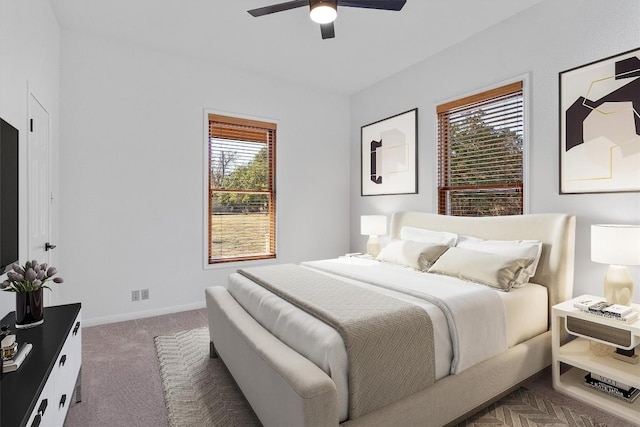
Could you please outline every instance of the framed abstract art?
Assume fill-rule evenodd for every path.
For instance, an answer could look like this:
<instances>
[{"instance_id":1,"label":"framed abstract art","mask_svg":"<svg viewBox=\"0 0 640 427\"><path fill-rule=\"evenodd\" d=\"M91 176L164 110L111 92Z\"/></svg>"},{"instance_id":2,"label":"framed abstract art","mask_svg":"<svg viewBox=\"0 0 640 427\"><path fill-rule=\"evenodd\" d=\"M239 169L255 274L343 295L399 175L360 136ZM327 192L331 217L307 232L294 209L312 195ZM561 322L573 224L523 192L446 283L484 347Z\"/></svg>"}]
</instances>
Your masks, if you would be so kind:
<instances>
[{"instance_id":1,"label":"framed abstract art","mask_svg":"<svg viewBox=\"0 0 640 427\"><path fill-rule=\"evenodd\" d=\"M639 48L559 73L560 149L560 194L640 191L640 52Z\"/></svg>"},{"instance_id":2,"label":"framed abstract art","mask_svg":"<svg viewBox=\"0 0 640 427\"><path fill-rule=\"evenodd\" d=\"M361 127L361 196L397 194L417 194L417 112L417 108Z\"/></svg>"}]
</instances>

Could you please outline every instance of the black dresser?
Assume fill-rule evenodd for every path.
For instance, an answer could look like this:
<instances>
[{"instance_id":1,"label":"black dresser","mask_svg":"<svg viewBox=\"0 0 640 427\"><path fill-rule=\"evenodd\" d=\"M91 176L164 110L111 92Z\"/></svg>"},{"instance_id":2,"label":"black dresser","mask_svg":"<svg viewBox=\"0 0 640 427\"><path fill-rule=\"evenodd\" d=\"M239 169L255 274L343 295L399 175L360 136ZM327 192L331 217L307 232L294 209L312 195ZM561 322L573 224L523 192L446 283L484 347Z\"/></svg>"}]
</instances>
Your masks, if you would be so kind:
<instances>
[{"instance_id":1,"label":"black dresser","mask_svg":"<svg viewBox=\"0 0 640 427\"><path fill-rule=\"evenodd\" d=\"M15 313L11 312L1 320L0 325L9 325L17 340L21 344L27 342L32 344L33 348L18 370L14 372L4 373L0 382L1 399L0 404L0 427L13 427L62 426L69 406L75 393L76 402L80 400L81 340L81 303L49 307L45 308L43 324L29 329L15 329Z\"/></svg>"}]
</instances>

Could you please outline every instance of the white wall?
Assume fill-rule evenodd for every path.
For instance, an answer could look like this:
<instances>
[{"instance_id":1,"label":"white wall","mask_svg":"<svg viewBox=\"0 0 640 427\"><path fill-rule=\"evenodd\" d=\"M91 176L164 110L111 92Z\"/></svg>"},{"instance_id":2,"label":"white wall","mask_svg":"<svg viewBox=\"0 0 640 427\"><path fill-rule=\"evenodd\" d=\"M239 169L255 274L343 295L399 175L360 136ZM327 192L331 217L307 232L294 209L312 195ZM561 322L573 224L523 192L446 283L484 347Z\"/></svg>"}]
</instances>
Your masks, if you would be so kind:
<instances>
[{"instance_id":1,"label":"white wall","mask_svg":"<svg viewBox=\"0 0 640 427\"><path fill-rule=\"evenodd\" d=\"M437 137L435 107L441 102L475 92L521 75L528 75L530 111L529 170L528 192L530 213L551 212L567 212L577 215L575 295L586 294L602 295L602 282L607 266L590 262L590 225L596 223L640 223L640 193L563 195L558 194L558 72L632 49L640 47L640 3L636 0L617 0L613 2L597 0L548 0L351 97L351 250L363 250L366 238L359 235L359 218L361 214L390 213L396 210L418 210L437 212ZM419 193L415 195L360 197L360 126L415 107L419 107ZM635 301L640 301L640 268L630 267L636 284Z\"/></svg>"},{"instance_id":2,"label":"white wall","mask_svg":"<svg viewBox=\"0 0 640 427\"><path fill-rule=\"evenodd\" d=\"M578 215L575 294L600 293L605 267L589 261L589 225L600 222L640 223L640 194L558 195L558 72L640 46L640 4L635 0L567 0L560 2L549 0L347 99L204 62L81 34L63 33L61 46L59 28L47 0L0 0L0 116L21 130L21 194L26 194L26 139L28 86L51 112L54 153L60 141L60 186L57 179L57 157L53 159L54 198L60 189L60 239L57 235L58 210L54 203L53 241L59 243L52 260L67 283L58 287L59 303L82 301L86 319L95 323L203 305L203 288L223 281L232 268L202 269L203 147L202 116L205 108L278 120L279 126L278 165L279 262L289 262L334 256L348 250L362 250L366 239L359 235L359 215L366 213L388 213L400 209L436 210L436 149L435 106L439 103L526 73L529 77L531 110L530 171L529 194L530 212L566 211ZM419 106L419 195L360 197L360 126ZM25 196L21 200L21 259L26 259L27 208ZM130 289L150 288L150 301L131 303ZM0 317L14 309L13 295L0 293ZM640 269L632 269L637 284Z\"/></svg>"},{"instance_id":3,"label":"white wall","mask_svg":"<svg viewBox=\"0 0 640 427\"><path fill-rule=\"evenodd\" d=\"M0 0L0 116L19 130L20 209L19 252L21 261L26 261L28 254L27 240L28 236L27 219L28 219L27 190L28 97L29 91L34 94L50 114L52 152L56 153L58 144L59 56L60 34L59 27L48 0ZM57 241L57 202L55 198L58 186L57 173L57 157L54 153L52 163L52 182L54 197L52 224L52 242ZM0 318L15 309L15 297L13 293L0 292ZM54 250L51 255L51 265L57 264L57 255ZM55 301L58 290L54 290L52 301Z\"/></svg>"},{"instance_id":4,"label":"white wall","mask_svg":"<svg viewBox=\"0 0 640 427\"><path fill-rule=\"evenodd\" d=\"M203 270L203 143L203 110L209 109L278 121L277 164L278 263L338 256L349 248L349 143L349 99L345 96L322 93L210 63L99 38L64 31L61 46L61 209L60 271L66 282L60 293L65 302L81 301L88 324L119 320L204 305L204 288L226 282L226 276L239 266ZM131 302L131 289L151 289L149 301Z\"/></svg>"}]
</instances>

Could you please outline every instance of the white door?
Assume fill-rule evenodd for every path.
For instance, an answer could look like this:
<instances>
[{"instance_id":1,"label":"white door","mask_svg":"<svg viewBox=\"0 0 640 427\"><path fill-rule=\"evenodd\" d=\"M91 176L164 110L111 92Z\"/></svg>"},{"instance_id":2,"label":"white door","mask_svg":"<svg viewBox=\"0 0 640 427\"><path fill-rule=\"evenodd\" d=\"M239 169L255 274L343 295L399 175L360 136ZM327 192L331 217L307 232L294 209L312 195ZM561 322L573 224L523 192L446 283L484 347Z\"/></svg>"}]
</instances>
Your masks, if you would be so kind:
<instances>
[{"instance_id":1,"label":"white door","mask_svg":"<svg viewBox=\"0 0 640 427\"><path fill-rule=\"evenodd\" d=\"M52 199L50 177L50 117L47 111L32 93L29 97L29 116L28 177L28 231L29 235L28 244L28 259L50 263L50 208ZM51 305L50 292L45 291L45 305Z\"/></svg>"}]
</instances>

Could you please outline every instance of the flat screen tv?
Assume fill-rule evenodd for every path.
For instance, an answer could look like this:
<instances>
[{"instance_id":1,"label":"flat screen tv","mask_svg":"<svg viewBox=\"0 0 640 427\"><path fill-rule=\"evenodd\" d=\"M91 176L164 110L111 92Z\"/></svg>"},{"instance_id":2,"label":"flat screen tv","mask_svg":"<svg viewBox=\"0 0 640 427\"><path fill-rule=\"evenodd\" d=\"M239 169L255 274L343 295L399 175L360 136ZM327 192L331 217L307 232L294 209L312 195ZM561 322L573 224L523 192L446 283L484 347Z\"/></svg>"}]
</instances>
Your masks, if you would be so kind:
<instances>
[{"instance_id":1,"label":"flat screen tv","mask_svg":"<svg viewBox=\"0 0 640 427\"><path fill-rule=\"evenodd\" d=\"M18 166L18 140L19 134L18 130L4 120L0 119L0 275L6 272L19 259L18 226L18 187L19 183Z\"/></svg>"}]
</instances>

